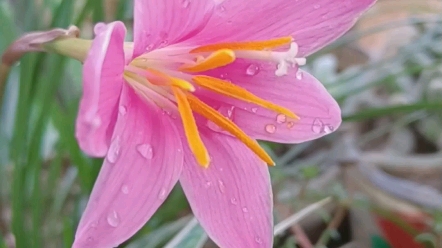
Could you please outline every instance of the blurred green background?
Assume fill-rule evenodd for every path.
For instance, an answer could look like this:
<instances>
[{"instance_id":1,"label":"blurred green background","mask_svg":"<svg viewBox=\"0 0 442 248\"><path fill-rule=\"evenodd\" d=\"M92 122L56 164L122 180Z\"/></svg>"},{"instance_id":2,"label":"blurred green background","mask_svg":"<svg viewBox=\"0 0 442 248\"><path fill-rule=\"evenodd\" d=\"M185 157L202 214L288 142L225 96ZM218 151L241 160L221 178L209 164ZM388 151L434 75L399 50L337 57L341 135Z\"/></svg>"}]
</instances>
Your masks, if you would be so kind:
<instances>
[{"instance_id":1,"label":"blurred green background","mask_svg":"<svg viewBox=\"0 0 442 248\"><path fill-rule=\"evenodd\" d=\"M378 4L366 14L350 32L333 44L310 57L306 68L323 82L342 107L344 123L337 132L319 140L298 145L263 144L274 158L278 166L271 169L275 198L275 247L392 247L397 248L442 247L442 24L442 2L435 0L380 0ZM6 84L0 115L0 248L25 247L70 247L74 237L75 229L101 165L102 159L91 159L81 152L74 137L74 126L81 89L81 63L53 54L27 54L12 69ZM122 20L130 27L132 20L132 0L0 0L0 52L24 32L58 27L67 28L71 23L80 27L82 37L90 39L94 22ZM120 247L215 247L193 219L185 198L178 186L157 213L138 234Z\"/></svg>"}]
</instances>

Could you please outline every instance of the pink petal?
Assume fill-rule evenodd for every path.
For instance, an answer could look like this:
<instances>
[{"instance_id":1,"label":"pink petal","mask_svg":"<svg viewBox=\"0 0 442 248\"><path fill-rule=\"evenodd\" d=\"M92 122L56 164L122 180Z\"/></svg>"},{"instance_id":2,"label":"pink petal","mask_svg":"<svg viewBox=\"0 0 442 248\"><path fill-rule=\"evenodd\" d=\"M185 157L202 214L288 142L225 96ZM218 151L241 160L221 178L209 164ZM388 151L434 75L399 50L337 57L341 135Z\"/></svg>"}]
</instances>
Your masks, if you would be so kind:
<instances>
[{"instance_id":1,"label":"pink petal","mask_svg":"<svg viewBox=\"0 0 442 248\"><path fill-rule=\"evenodd\" d=\"M307 55L316 51L335 40L348 30L355 22L358 17L372 5L374 4L376 0L284 0L260 0L262 1L250 0L241 1L235 0L226 0L217 7L215 12L207 25L197 38L200 44L227 41L263 40L291 35L300 47L300 54Z\"/></svg>"},{"instance_id":2,"label":"pink petal","mask_svg":"<svg viewBox=\"0 0 442 248\"><path fill-rule=\"evenodd\" d=\"M120 112L108 154L105 160L88 203L77 230L74 248L84 248L88 247L101 248L115 247L128 239L140 229L164 201L176 183L181 172L183 161L181 142L175 126L168 115L162 115L160 109L142 102L129 87L124 85L121 103L127 110L127 112Z\"/></svg>"},{"instance_id":3,"label":"pink petal","mask_svg":"<svg viewBox=\"0 0 442 248\"><path fill-rule=\"evenodd\" d=\"M205 169L198 165L187 147L184 166L180 182L187 197L194 214L211 239L220 247L271 247L273 242L272 194L268 167L253 153L235 138L215 133L201 127L203 141L207 148L211 157L209 168Z\"/></svg>"},{"instance_id":4,"label":"pink petal","mask_svg":"<svg viewBox=\"0 0 442 248\"><path fill-rule=\"evenodd\" d=\"M123 23L119 22L115 22L107 25L101 23L96 25L96 37L93 42L91 49L84 63L83 72L83 93L80 104L76 125L76 137L82 150L90 156L104 156L108 149L109 143L116 120L116 110L123 81L122 76L125 64L123 45L126 30Z\"/></svg>"},{"instance_id":5,"label":"pink petal","mask_svg":"<svg viewBox=\"0 0 442 248\"><path fill-rule=\"evenodd\" d=\"M134 10L134 43L135 45L134 56L138 56L146 51L180 42L192 36L200 31L206 24L212 13L215 4L213 0L176 0L172 1L166 0L136 0Z\"/></svg>"},{"instance_id":6,"label":"pink petal","mask_svg":"<svg viewBox=\"0 0 442 248\"><path fill-rule=\"evenodd\" d=\"M214 93L204 92L205 96L223 103L218 110L222 113L229 109L231 119L250 136L256 139L272 141L282 143L299 143L319 138L336 130L341 125L341 114L339 106L321 83L310 74L301 70L297 76L293 69L288 75L280 77L274 76L275 66L271 64L255 64L242 60L237 60L234 64L212 71L210 75L215 76L224 75L228 79L258 96L271 102L287 108L300 117L300 120L295 120L252 104L226 97L222 97ZM256 75L248 75L247 70L254 66ZM218 104L212 103L213 107Z\"/></svg>"}]
</instances>

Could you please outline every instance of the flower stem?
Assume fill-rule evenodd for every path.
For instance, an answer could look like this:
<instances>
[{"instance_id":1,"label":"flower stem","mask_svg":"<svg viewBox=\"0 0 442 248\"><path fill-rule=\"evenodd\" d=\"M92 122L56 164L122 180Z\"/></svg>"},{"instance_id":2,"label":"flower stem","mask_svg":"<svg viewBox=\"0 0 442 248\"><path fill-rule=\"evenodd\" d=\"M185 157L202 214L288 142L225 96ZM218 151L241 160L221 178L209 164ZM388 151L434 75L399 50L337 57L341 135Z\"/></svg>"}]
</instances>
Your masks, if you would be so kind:
<instances>
[{"instance_id":1,"label":"flower stem","mask_svg":"<svg viewBox=\"0 0 442 248\"><path fill-rule=\"evenodd\" d=\"M78 38L69 38L67 39L61 39L50 42L44 45L45 50L52 52L72 58L83 62L87 56L89 50L91 46L92 42L91 40L82 39Z\"/></svg>"}]
</instances>

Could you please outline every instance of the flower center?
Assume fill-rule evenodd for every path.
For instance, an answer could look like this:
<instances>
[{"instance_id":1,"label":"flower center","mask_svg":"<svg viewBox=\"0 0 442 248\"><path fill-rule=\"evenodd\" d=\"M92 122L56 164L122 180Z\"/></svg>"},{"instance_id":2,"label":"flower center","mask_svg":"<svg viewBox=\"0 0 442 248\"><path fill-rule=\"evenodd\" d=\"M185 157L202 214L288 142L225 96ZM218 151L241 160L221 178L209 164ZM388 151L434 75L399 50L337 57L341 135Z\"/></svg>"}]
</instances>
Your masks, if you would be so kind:
<instances>
[{"instance_id":1,"label":"flower center","mask_svg":"<svg viewBox=\"0 0 442 248\"><path fill-rule=\"evenodd\" d=\"M231 64L238 58L261 60L274 62L277 66L275 73L279 77L287 74L289 66L295 67L306 64L305 58L297 58L298 47L291 37L284 37L265 41L220 43L197 47L172 46L148 52L134 59L125 69L124 77L128 84L145 100L154 103L167 112L178 112L181 118L187 140L190 148L199 164L207 168L210 162L210 157L204 144L201 139L194 115L195 112L214 123L240 140L259 157L269 165L274 165L273 160L259 145L255 140L251 138L231 120L220 113L198 98L195 93L195 86L229 97L255 104L294 119L300 118L288 109L265 100L255 95L243 88L231 82L201 74L206 71ZM275 51L275 49L290 45L287 51Z\"/></svg>"}]
</instances>

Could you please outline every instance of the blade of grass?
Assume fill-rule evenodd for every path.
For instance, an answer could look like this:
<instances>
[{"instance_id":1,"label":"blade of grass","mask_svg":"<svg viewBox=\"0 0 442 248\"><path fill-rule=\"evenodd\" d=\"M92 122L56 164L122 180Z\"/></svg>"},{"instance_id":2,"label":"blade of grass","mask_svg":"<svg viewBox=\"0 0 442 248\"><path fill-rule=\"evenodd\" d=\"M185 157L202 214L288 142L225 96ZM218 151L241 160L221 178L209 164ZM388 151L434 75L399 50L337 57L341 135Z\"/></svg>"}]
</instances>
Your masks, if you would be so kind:
<instances>
[{"instance_id":1,"label":"blade of grass","mask_svg":"<svg viewBox=\"0 0 442 248\"><path fill-rule=\"evenodd\" d=\"M181 230L164 248L173 248L177 247L184 248L201 248L207 240L207 235L199 224L195 217L186 225L186 227Z\"/></svg>"},{"instance_id":2,"label":"blade of grass","mask_svg":"<svg viewBox=\"0 0 442 248\"><path fill-rule=\"evenodd\" d=\"M19 97L16 116L14 132L11 144L11 158L14 163L13 181L12 190L12 202L13 210L12 227L15 237L30 237L25 226L25 221L26 205L27 203L25 189L26 177L27 153L28 149L27 144L28 130L28 126L30 114L30 91L33 80L32 76L36 59L36 56L34 54L25 56L21 59L20 74L20 78ZM24 238L16 239L17 247L31 247L29 243L29 239Z\"/></svg>"},{"instance_id":3,"label":"blade of grass","mask_svg":"<svg viewBox=\"0 0 442 248\"><path fill-rule=\"evenodd\" d=\"M442 102L418 102L418 103L403 105L397 105L380 108L371 108L360 111L354 114L344 116L342 120L349 122L361 121L369 119L377 118L388 115L395 114L401 114L413 112L421 110L442 110Z\"/></svg>"}]
</instances>

